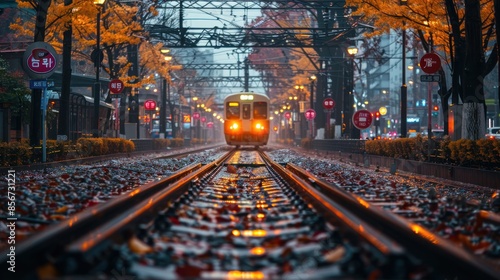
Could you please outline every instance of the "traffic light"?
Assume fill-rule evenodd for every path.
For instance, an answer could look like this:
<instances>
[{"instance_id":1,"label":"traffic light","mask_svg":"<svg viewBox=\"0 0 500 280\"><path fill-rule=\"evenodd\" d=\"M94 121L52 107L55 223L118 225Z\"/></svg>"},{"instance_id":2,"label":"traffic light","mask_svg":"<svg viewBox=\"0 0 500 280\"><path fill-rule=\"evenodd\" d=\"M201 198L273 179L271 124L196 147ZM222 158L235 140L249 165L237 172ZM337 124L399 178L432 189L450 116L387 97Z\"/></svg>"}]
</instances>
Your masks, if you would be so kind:
<instances>
[{"instance_id":1,"label":"traffic light","mask_svg":"<svg viewBox=\"0 0 500 280\"><path fill-rule=\"evenodd\" d=\"M437 115L438 117L439 106L435 105L434 104L433 109L432 116L436 117Z\"/></svg>"},{"instance_id":2,"label":"traffic light","mask_svg":"<svg viewBox=\"0 0 500 280\"><path fill-rule=\"evenodd\" d=\"M376 127L380 126L380 114L377 110L377 112L375 112L375 123L374 121L375 126L378 126Z\"/></svg>"}]
</instances>

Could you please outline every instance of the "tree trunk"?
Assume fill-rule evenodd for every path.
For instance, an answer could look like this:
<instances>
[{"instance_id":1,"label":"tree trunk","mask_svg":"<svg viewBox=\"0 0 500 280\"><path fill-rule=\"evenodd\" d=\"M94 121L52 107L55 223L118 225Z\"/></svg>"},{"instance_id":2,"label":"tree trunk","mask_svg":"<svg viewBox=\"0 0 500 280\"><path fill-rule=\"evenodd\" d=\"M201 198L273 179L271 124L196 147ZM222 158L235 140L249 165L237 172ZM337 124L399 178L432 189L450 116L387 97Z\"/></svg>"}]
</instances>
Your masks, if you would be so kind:
<instances>
[{"instance_id":1,"label":"tree trunk","mask_svg":"<svg viewBox=\"0 0 500 280\"><path fill-rule=\"evenodd\" d=\"M494 9L495 19L496 29L496 33L497 45L496 43L497 49L497 59L499 63L500 61L500 42L499 44L498 40L500 37L500 0L494 0ZM500 99L500 87L497 86L497 95L499 101ZM497 83L500 79L500 71L497 71ZM500 111L500 102L498 102L497 107Z\"/></svg>"},{"instance_id":2,"label":"tree trunk","mask_svg":"<svg viewBox=\"0 0 500 280\"><path fill-rule=\"evenodd\" d=\"M464 100L462 126L462 138L475 140L484 137L485 131L485 104L483 84L484 78L481 74L485 64L484 59L484 54L482 48L482 31L481 29L482 25L480 13L480 5L479 1L473 0L465 0L465 25L466 47L464 78L463 89L464 87Z\"/></svg>"},{"instance_id":3,"label":"tree trunk","mask_svg":"<svg viewBox=\"0 0 500 280\"><path fill-rule=\"evenodd\" d=\"M71 63L72 41L72 22L70 21L66 29L63 34L63 51L62 80L62 84L60 101L59 106L58 131L57 135L66 135L67 139L69 139L69 122L70 116L69 107L70 107L69 103L71 91L71 82L72 72ZM64 4L67 6L72 4L72 0L65 0Z\"/></svg>"},{"instance_id":4,"label":"tree trunk","mask_svg":"<svg viewBox=\"0 0 500 280\"><path fill-rule=\"evenodd\" d=\"M35 146L39 146L41 137L41 101L42 89L33 89L31 96L31 107L32 111L30 131L30 145ZM34 42L43 42L45 38L45 29L47 14L47 12L51 4L51 0L40 0L37 7L36 12L36 19L34 37Z\"/></svg>"},{"instance_id":5,"label":"tree trunk","mask_svg":"<svg viewBox=\"0 0 500 280\"><path fill-rule=\"evenodd\" d=\"M462 137L460 138L467 139L476 140L484 137L485 133L485 118L484 120L485 113L484 104L476 102L467 102L463 104L462 127ZM479 131L483 131L481 135Z\"/></svg>"}]
</instances>

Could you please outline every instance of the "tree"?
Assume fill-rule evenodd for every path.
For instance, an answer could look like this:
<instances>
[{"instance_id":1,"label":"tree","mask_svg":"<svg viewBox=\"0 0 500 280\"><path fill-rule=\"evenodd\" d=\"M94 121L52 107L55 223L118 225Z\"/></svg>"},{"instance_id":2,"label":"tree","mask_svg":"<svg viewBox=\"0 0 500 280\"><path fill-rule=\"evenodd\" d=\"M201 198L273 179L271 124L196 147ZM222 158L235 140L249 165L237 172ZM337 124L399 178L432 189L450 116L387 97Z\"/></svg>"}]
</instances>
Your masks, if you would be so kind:
<instances>
[{"instance_id":1,"label":"tree","mask_svg":"<svg viewBox=\"0 0 500 280\"><path fill-rule=\"evenodd\" d=\"M247 58L252 64L254 69L260 72L264 80L269 82L268 94L272 101L285 100L290 96L297 95L296 85L308 85L311 74L317 72L317 54L315 50L311 48L254 48ZM285 33L295 40L309 40L308 35L302 34L300 30L293 30L294 27L299 27L309 28L313 25L310 20L306 15L304 10L293 10L285 12L270 10L263 10L263 16L255 18L249 25L249 27L256 26L260 28L277 28L290 29ZM309 99L311 93L308 91L304 91L304 98Z\"/></svg>"},{"instance_id":2,"label":"tree","mask_svg":"<svg viewBox=\"0 0 500 280\"><path fill-rule=\"evenodd\" d=\"M71 52L71 59L75 62L84 62L72 64L81 73L95 73L95 68L91 55L96 45L96 23L98 9L102 9L100 34L103 63L98 65L110 78L118 78L123 81L129 90L125 92L125 98L132 87L137 89L154 82L154 72L163 69L161 64L147 63L149 53L153 53L159 49L156 45L149 43L149 36L143 27L149 22L162 21L165 25L172 21L166 19L172 16L171 12L158 12L158 8L167 0L146 0L129 4L124 4L119 1L106 1L104 6L100 8L93 4L93 0L55 0L48 10L46 23L43 30L45 41L49 42L58 52L64 48L64 35L71 26L73 36ZM19 36L28 37L33 35L34 31L41 32L41 28L35 25L35 11L39 10L40 1L32 0L17 0L19 8L23 11L24 16L17 19L10 27ZM130 46L137 46L132 48L136 53L137 61L130 61ZM138 71L130 71L130 69L138 69ZM109 94L106 100L110 101Z\"/></svg>"},{"instance_id":3,"label":"tree","mask_svg":"<svg viewBox=\"0 0 500 280\"><path fill-rule=\"evenodd\" d=\"M388 32L392 29L405 29L411 31L418 38L426 51L431 51L432 45L436 50L444 52L443 58L452 74L452 81L450 89L447 85L443 69L440 70L441 78L439 94L442 100L443 108L446 119L448 99L451 95L453 104L463 103L462 138L471 139L477 139L483 137L485 130L485 108L483 82L485 76L492 71L497 62L496 41L494 47L490 42L494 30L493 19L493 1L485 1L481 2L469 0L462 2L447 0L439 2L416 0L400 2L395 1L359 0L347 0L346 5L357 8L354 13L377 28L369 35L375 35Z\"/></svg>"},{"instance_id":4,"label":"tree","mask_svg":"<svg viewBox=\"0 0 500 280\"><path fill-rule=\"evenodd\" d=\"M29 119L30 107L30 90L25 86L25 82L23 80L23 73L17 72L12 73L8 71L9 67L7 62L0 57L0 103L8 104L13 117L16 119L19 125L26 124Z\"/></svg>"}]
</instances>

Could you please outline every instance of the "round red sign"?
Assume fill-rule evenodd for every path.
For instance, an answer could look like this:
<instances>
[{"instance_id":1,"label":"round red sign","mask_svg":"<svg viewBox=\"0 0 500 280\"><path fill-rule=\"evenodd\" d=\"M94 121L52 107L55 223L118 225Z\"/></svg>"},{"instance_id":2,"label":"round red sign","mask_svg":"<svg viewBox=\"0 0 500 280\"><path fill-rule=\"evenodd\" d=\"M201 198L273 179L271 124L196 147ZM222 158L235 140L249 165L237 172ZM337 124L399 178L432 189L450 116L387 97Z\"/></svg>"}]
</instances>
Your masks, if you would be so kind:
<instances>
[{"instance_id":1,"label":"round red sign","mask_svg":"<svg viewBox=\"0 0 500 280\"><path fill-rule=\"evenodd\" d=\"M199 119L201 115L200 114L199 112L194 112L193 115L194 120L195 119Z\"/></svg>"},{"instance_id":2,"label":"round red sign","mask_svg":"<svg viewBox=\"0 0 500 280\"><path fill-rule=\"evenodd\" d=\"M288 120L291 118L291 113L287 111L287 112L284 113L284 117Z\"/></svg>"},{"instance_id":3,"label":"round red sign","mask_svg":"<svg viewBox=\"0 0 500 280\"><path fill-rule=\"evenodd\" d=\"M114 79L110 81L108 86L111 93L114 94L118 94L122 92L124 88L124 84L121 80L117 79Z\"/></svg>"},{"instance_id":4,"label":"round red sign","mask_svg":"<svg viewBox=\"0 0 500 280\"><path fill-rule=\"evenodd\" d=\"M440 69L441 65L441 61L439 56L437 54L433 53L425 53L420 60L420 67L422 71L428 74L432 74L436 72Z\"/></svg>"},{"instance_id":5,"label":"round red sign","mask_svg":"<svg viewBox=\"0 0 500 280\"><path fill-rule=\"evenodd\" d=\"M54 70L56 66L56 60L53 54L47 50L43 49L34 49L31 55L28 56L27 63L28 68L35 73L41 74L45 74L50 72Z\"/></svg>"},{"instance_id":6,"label":"round red sign","mask_svg":"<svg viewBox=\"0 0 500 280\"><path fill-rule=\"evenodd\" d=\"M49 44L45 42L35 42L27 47L23 55L23 66L25 70L30 77L34 79L43 79L47 78L55 71L57 64L56 57L56 53L53 47Z\"/></svg>"},{"instance_id":7,"label":"round red sign","mask_svg":"<svg viewBox=\"0 0 500 280\"><path fill-rule=\"evenodd\" d=\"M316 113L315 110L311 109L308 109L307 111L306 109L305 116L307 120L312 120L316 117Z\"/></svg>"},{"instance_id":8,"label":"round red sign","mask_svg":"<svg viewBox=\"0 0 500 280\"><path fill-rule=\"evenodd\" d=\"M145 110L155 110L156 108L156 101L149 99L150 100L145 100L144 102L144 106Z\"/></svg>"},{"instance_id":9,"label":"round red sign","mask_svg":"<svg viewBox=\"0 0 500 280\"><path fill-rule=\"evenodd\" d=\"M352 119L353 125L360 130L365 129L371 126L372 122L372 116L369 110L358 110L353 114Z\"/></svg>"},{"instance_id":10,"label":"round red sign","mask_svg":"<svg viewBox=\"0 0 500 280\"><path fill-rule=\"evenodd\" d=\"M324 109L328 110L332 110L335 106L335 101L331 98L325 98L323 102L323 105Z\"/></svg>"}]
</instances>

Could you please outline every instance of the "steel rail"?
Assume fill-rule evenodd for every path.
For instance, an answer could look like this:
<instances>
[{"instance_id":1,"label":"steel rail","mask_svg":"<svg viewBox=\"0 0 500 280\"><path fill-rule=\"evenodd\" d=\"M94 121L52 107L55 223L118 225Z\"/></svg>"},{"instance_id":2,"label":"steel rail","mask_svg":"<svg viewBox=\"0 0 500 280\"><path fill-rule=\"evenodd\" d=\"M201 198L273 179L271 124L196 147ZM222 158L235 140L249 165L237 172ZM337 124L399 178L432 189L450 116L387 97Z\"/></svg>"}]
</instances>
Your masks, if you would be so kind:
<instances>
[{"instance_id":1,"label":"steel rail","mask_svg":"<svg viewBox=\"0 0 500 280\"><path fill-rule=\"evenodd\" d=\"M471 254L447 240L431 232L425 228L415 223L407 221L393 213L384 210L369 203L360 197L349 193L337 187L322 180L300 167L292 163L288 163L285 168L303 180L307 180L321 193L329 197L333 197L344 205L351 211L362 217L367 221L375 228L396 241L413 254L431 264L435 270L441 272L446 279L500 279L500 272L484 261ZM482 212L482 217L493 219L492 216Z\"/></svg>"},{"instance_id":2,"label":"steel rail","mask_svg":"<svg viewBox=\"0 0 500 280\"><path fill-rule=\"evenodd\" d=\"M391 276L396 278L405 277L400 274L405 270L404 265L410 262L409 257L406 250L386 234L367 222L363 216L360 216L348 209L343 205L345 201L339 201L335 198L329 197L312 187L310 183L299 176L288 170L280 164L275 162L265 155L263 155L264 160L270 164L274 170L276 170L297 192L300 196L310 203L323 215L331 221L338 220L354 232L384 255L386 260L386 271L393 271Z\"/></svg>"},{"instance_id":3,"label":"steel rail","mask_svg":"<svg viewBox=\"0 0 500 280\"><path fill-rule=\"evenodd\" d=\"M174 194L181 195L178 191L179 182L186 184L187 181L206 173L209 169L219 165L221 161L230 155L233 151L230 151L217 160L207 165L203 166L199 163L190 165L180 170L168 177L157 182L152 182L144 185L128 193L112 199L105 203L94 206L72 216L66 220L54 225L39 233L30 237L16 245L15 256L16 267L31 268L30 270L26 269L16 271L16 278L20 279L27 278L36 277L36 268L42 267L48 263L61 262L57 257L66 251L67 245L81 238L87 234L93 229L106 225L109 221L117 217L124 218L123 213L129 213L129 209L134 209L139 205L154 202L153 198L159 194L172 193L171 189L174 189ZM7 279L13 274L8 274L7 265L9 248L5 248L1 253L0 259L2 268L1 279ZM89 249L98 244L99 239L94 242L90 242L85 245Z\"/></svg>"},{"instance_id":4,"label":"steel rail","mask_svg":"<svg viewBox=\"0 0 500 280\"><path fill-rule=\"evenodd\" d=\"M165 206L187 193L191 185L207 174L213 172L222 167L221 163L229 157L235 151L230 151L212 163L203 166L185 176L179 176L178 180L163 188L157 192L152 194L135 205L124 209L122 213L108 220L103 224L89 231L79 238L66 246L65 253L64 267L85 267L85 264L92 262L93 258L101 253L105 246L100 245L106 244L110 238L123 240L129 232L129 228L133 225L136 225L142 221L146 221L150 217L156 215L163 210ZM83 271L71 271L68 270L64 273L74 273Z\"/></svg>"}]
</instances>

